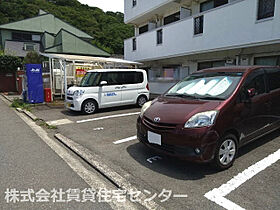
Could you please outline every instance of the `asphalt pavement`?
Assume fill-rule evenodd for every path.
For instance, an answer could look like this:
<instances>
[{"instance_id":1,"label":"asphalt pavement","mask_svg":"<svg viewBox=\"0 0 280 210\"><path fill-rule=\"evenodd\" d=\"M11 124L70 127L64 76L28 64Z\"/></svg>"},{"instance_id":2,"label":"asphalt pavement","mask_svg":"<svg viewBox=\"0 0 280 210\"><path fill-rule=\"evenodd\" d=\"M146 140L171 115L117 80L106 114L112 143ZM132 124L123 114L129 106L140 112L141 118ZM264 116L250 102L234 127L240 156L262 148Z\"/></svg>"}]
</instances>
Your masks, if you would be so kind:
<instances>
[{"instance_id":1,"label":"asphalt pavement","mask_svg":"<svg viewBox=\"0 0 280 210\"><path fill-rule=\"evenodd\" d=\"M136 140L136 120L141 109L132 106L100 110L97 114L91 115L82 115L81 113L69 111L62 109L52 109L41 107L35 108L34 113L40 118L45 119L49 122L57 123L57 131L87 149L93 154L97 154L102 158L102 162L119 174L127 179L131 184L139 189L156 202L167 209L221 209L222 206L228 209L234 209L234 207L249 209L278 209L280 204L280 192L279 179L280 170L279 165L280 131L278 130L240 149L238 158L234 164L230 169L223 171L217 171L207 164L199 164L182 161L159 154L147 148ZM208 192L214 192L215 198L215 189L223 188L225 184L229 185L228 190L222 191L220 198L214 201L205 196ZM259 165L266 161L267 157L275 153L276 158L275 162L268 163L263 169L259 170ZM167 191L172 193L167 200L164 200L162 194Z\"/></svg>"},{"instance_id":2,"label":"asphalt pavement","mask_svg":"<svg viewBox=\"0 0 280 210\"><path fill-rule=\"evenodd\" d=\"M90 202L82 202L82 192L80 192L80 201L71 200L66 202L67 198L65 193L61 202L53 201L50 196L54 195L54 190L65 192L70 189L74 189L83 190L91 187L76 173L44 142L38 136L17 114L0 99L0 203L1 209L88 209L112 209L108 203ZM43 202L39 197L49 193L48 202ZM25 202L23 196L26 195L29 189L31 198L25 197Z\"/></svg>"}]
</instances>

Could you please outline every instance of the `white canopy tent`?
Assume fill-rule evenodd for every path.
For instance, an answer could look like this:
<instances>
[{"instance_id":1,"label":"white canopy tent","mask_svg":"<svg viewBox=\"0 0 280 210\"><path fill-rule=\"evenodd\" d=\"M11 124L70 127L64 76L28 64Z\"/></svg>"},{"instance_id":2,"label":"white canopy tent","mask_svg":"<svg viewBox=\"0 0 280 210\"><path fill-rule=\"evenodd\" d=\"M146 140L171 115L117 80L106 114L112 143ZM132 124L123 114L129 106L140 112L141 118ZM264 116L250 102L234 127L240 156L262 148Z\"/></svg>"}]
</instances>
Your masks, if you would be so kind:
<instances>
[{"instance_id":1,"label":"white canopy tent","mask_svg":"<svg viewBox=\"0 0 280 210\"><path fill-rule=\"evenodd\" d=\"M41 55L52 59L56 59L68 61L84 62L88 62L107 63L116 63L130 65L141 65L141 63L131 61L115 58L96 57L88 56L73 55L63 54L54 54L44 53L40 53Z\"/></svg>"},{"instance_id":2,"label":"white canopy tent","mask_svg":"<svg viewBox=\"0 0 280 210\"><path fill-rule=\"evenodd\" d=\"M61 74L61 78L63 78L63 80L61 80L61 99L65 94L65 100L67 97L67 75L66 62L72 62L74 66L75 64L76 63L92 63L100 65L104 67L106 65L105 64L110 66L113 68L117 65L121 65L126 67L127 68L135 68L139 65L141 65L141 63L126 60L115 58L96 57L75 55L63 54L40 53L42 56L50 58L49 59L50 83L52 95L52 101L53 99L53 78L54 60L58 61Z\"/></svg>"}]
</instances>

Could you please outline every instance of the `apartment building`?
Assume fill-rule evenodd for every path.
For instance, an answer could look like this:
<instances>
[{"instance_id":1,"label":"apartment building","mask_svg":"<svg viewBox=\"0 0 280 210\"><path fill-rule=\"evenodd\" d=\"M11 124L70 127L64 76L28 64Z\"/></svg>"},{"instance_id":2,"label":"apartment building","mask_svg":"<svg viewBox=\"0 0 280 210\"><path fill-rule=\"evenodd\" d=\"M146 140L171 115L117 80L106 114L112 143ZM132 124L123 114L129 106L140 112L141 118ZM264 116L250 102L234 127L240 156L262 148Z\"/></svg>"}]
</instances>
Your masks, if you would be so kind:
<instances>
[{"instance_id":1,"label":"apartment building","mask_svg":"<svg viewBox=\"0 0 280 210\"><path fill-rule=\"evenodd\" d=\"M143 63L148 72L151 92L161 94L177 81L195 71L210 67L234 65L280 65L280 0L166 0L125 0L125 23L134 25L135 29L135 36L124 41L124 49L125 59Z\"/></svg>"}]
</instances>

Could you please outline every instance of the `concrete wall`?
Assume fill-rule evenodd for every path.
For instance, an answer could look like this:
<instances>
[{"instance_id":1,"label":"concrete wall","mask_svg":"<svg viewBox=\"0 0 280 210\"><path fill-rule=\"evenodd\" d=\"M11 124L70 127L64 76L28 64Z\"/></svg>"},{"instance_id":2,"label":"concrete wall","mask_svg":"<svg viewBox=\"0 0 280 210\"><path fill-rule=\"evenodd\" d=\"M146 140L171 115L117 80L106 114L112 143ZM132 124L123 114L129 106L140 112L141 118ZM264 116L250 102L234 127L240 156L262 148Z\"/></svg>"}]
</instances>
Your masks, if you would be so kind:
<instances>
[{"instance_id":1,"label":"concrete wall","mask_svg":"<svg viewBox=\"0 0 280 210\"><path fill-rule=\"evenodd\" d=\"M24 50L24 44L27 43L31 43L35 45L35 51L39 53L40 49L40 45L39 43L25 42L10 41L6 41L5 44L5 48L4 50L5 54L10 55L21 57L25 57L28 52Z\"/></svg>"}]
</instances>

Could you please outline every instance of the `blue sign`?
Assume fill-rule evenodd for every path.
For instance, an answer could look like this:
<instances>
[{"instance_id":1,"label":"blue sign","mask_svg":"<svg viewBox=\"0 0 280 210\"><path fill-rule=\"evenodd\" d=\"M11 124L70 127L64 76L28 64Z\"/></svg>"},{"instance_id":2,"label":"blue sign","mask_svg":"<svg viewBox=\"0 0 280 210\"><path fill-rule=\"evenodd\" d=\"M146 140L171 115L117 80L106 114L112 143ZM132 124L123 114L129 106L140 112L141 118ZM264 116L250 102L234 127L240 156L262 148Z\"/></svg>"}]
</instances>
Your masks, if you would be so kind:
<instances>
[{"instance_id":1,"label":"blue sign","mask_svg":"<svg viewBox=\"0 0 280 210\"><path fill-rule=\"evenodd\" d=\"M43 103L44 101L43 79L42 76L42 68L41 64L25 64L26 68L27 84L27 98L29 103Z\"/></svg>"},{"instance_id":2,"label":"blue sign","mask_svg":"<svg viewBox=\"0 0 280 210\"><path fill-rule=\"evenodd\" d=\"M118 95L114 92L110 92L112 93L105 93L105 96L116 96Z\"/></svg>"}]
</instances>

